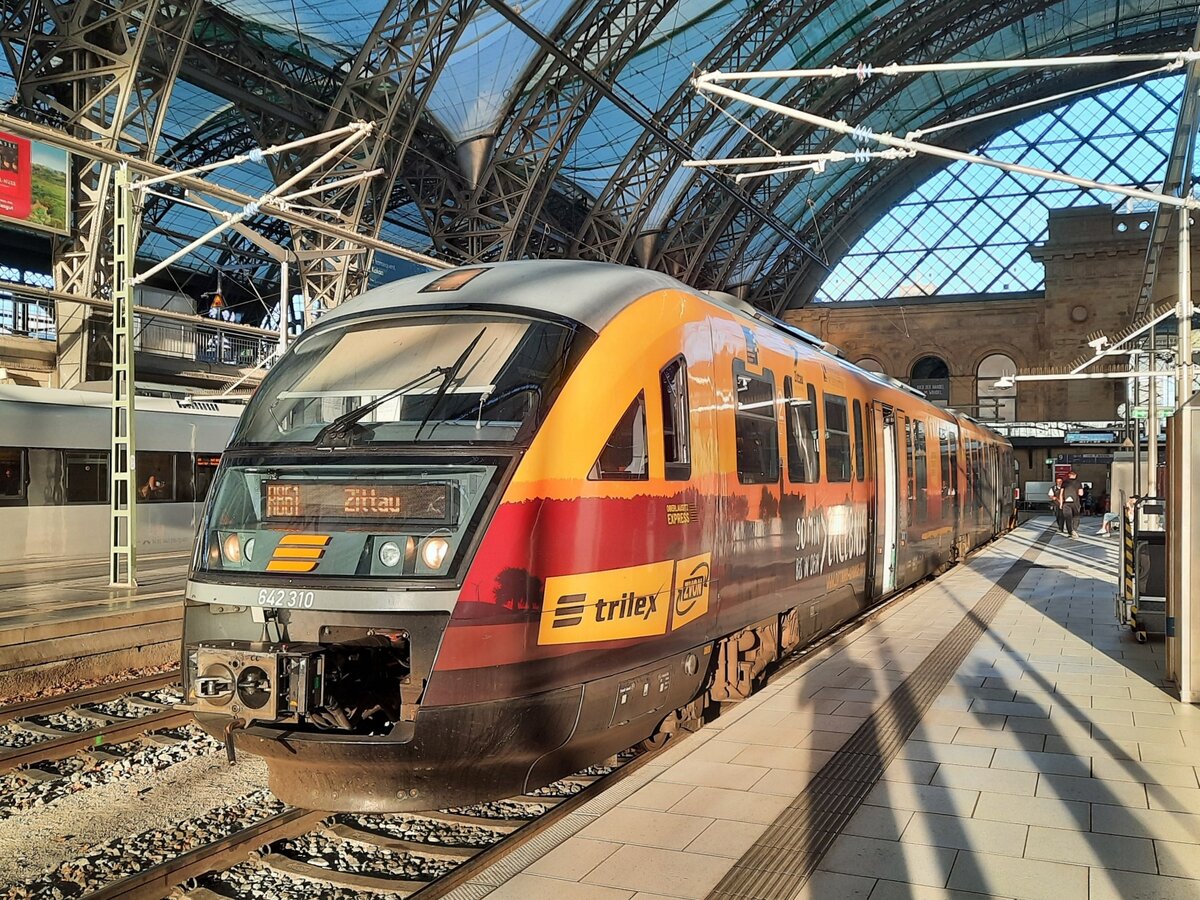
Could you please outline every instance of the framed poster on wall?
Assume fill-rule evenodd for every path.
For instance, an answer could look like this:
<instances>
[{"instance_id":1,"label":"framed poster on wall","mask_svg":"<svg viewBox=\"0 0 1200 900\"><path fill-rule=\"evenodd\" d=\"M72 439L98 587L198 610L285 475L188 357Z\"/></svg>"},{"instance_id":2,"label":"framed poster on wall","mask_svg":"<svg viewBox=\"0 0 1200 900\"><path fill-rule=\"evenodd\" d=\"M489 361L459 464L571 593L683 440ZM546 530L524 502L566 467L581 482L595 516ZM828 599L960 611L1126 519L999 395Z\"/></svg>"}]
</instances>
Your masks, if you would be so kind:
<instances>
[{"instance_id":1,"label":"framed poster on wall","mask_svg":"<svg viewBox=\"0 0 1200 900\"><path fill-rule=\"evenodd\" d=\"M69 233L69 154L65 150L0 131L0 223L9 222L31 228L65 235Z\"/></svg>"}]
</instances>

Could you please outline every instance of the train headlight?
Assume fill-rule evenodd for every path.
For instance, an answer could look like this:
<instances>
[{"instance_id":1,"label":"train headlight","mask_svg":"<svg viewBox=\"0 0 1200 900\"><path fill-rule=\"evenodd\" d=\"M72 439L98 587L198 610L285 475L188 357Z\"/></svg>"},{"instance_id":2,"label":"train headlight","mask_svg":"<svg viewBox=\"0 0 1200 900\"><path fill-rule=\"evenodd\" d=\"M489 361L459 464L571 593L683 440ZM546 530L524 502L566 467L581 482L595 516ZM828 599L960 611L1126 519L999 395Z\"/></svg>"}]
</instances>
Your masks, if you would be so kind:
<instances>
[{"instance_id":1,"label":"train headlight","mask_svg":"<svg viewBox=\"0 0 1200 900\"><path fill-rule=\"evenodd\" d=\"M248 538L243 546L243 553L247 561L252 561L253 559L255 544L255 538Z\"/></svg>"},{"instance_id":2,"label":"train headlight","mask_svg":"<svg viewBox=\"0 0 1200 900\"><path fill-rule=\"evenodd\" d=\"M402 553L401 549L397 543L393 541L386 541L380 546L378 555L381 563L389 568L394 567L399 563L402 557Z\"/></svg>"},{"instance_id":3,"label":"train headlight","mask_svg":"<svg viewBox=\"0 0 1200 900\"><path fill-rule=\"evenodd\" d=\"M240 564L242 557L242 551L240 538L237 533L229 533L222 542L222 552L226 561L233 564Z\"/></svg>"},{"instance_id":4,"label":"train headlight","mask_svg":"<svg viewBox=\"0 0 1200 900\"><path fill-rule=\"evenodd\" d=\"M421 552L423 561L428 568L434 570L439 569L444 561L449 549L449 542L443 537L431 537L423 544Z\"/></svg>"}]
</instances>

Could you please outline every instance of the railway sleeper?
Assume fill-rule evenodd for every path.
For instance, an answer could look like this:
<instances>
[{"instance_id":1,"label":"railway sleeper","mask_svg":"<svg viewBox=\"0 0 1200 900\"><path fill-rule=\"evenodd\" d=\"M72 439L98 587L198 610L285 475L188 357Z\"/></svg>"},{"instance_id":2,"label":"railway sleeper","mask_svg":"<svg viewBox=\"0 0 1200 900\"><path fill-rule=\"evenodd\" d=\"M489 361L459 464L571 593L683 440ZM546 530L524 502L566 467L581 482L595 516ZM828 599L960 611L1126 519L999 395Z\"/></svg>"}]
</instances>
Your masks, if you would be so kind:
<instances>
[{"instance_id":1,"label":"railway sleeper","mask_svg":"<svg viewBox=\"0 0 1200 900\"><path fill-rule=\"evenodd\" d=\"M336 839L353 841L389 850L409 853L425 857L450 861L461 861L475 856L484 848L473 846L460 846L422 842L384 835L358 828L348 824L338 822L323 828L323 832Z\"/></svg>"},{"instance_id":2,"label":"railway sleeper","mask_svg":"<svg viewBox=\"0 0 1200 900\"><path fill-rule=\"evenodd\" d=\"M268 853L260 859L262 864L280 873L325 885L332 885L350 890L362 890L374 892L414 893L426 886L431 882L345 872L318 866L277 853Z\"/></svg>"}]
</instances>

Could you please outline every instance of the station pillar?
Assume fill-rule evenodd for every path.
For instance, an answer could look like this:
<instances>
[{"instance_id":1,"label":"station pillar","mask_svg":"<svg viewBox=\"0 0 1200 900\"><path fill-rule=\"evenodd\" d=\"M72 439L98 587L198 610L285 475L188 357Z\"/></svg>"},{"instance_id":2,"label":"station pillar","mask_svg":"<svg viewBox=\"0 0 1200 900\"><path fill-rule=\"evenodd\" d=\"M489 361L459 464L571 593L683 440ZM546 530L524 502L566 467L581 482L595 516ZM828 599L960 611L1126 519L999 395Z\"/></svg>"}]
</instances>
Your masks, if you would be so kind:
<instances>
[{"instance_id":1,"label":"station pillar","mask_svg":"<svg viewBox=\"0 0 1200 900\"><path fill-rule=\"evenodd\" d=\"M1200 482L1196 472L1200 457L1200 394L1196 394L1168 420L1168 466L1167 541L1167 628L1166 651L1167 676L1177 684L1182 703L1200 703L1200 561L1195 559L1200 539Z\"/></svg>"}]
</instances>

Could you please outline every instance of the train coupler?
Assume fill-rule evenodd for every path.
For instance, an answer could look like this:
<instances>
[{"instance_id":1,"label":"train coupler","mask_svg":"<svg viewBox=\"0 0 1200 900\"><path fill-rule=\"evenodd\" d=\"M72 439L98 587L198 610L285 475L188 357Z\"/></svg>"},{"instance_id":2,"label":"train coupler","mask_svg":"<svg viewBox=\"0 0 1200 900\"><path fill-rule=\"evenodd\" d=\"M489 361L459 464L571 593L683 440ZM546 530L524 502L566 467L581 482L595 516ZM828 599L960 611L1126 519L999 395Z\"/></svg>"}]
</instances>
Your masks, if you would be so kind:
<instances>
[{"instance_id":1,"label":"train coupler","mask_svg":"<svg viewBox=\"0 0 1200 900\"><path fill-rule=\"evenodd\" d=\"M242 641L215 641L197 644L188 649L191 688L188 693L188 706L197 713L214 713L233 717L230 725L241 727L256 722L294 722L325 706L325 648L318 644L277 644ZM225 734L227 753L233 756L231 730L227 727ZM234 725L240 718L242 725Z\"/></svg>"}]
</instances>

